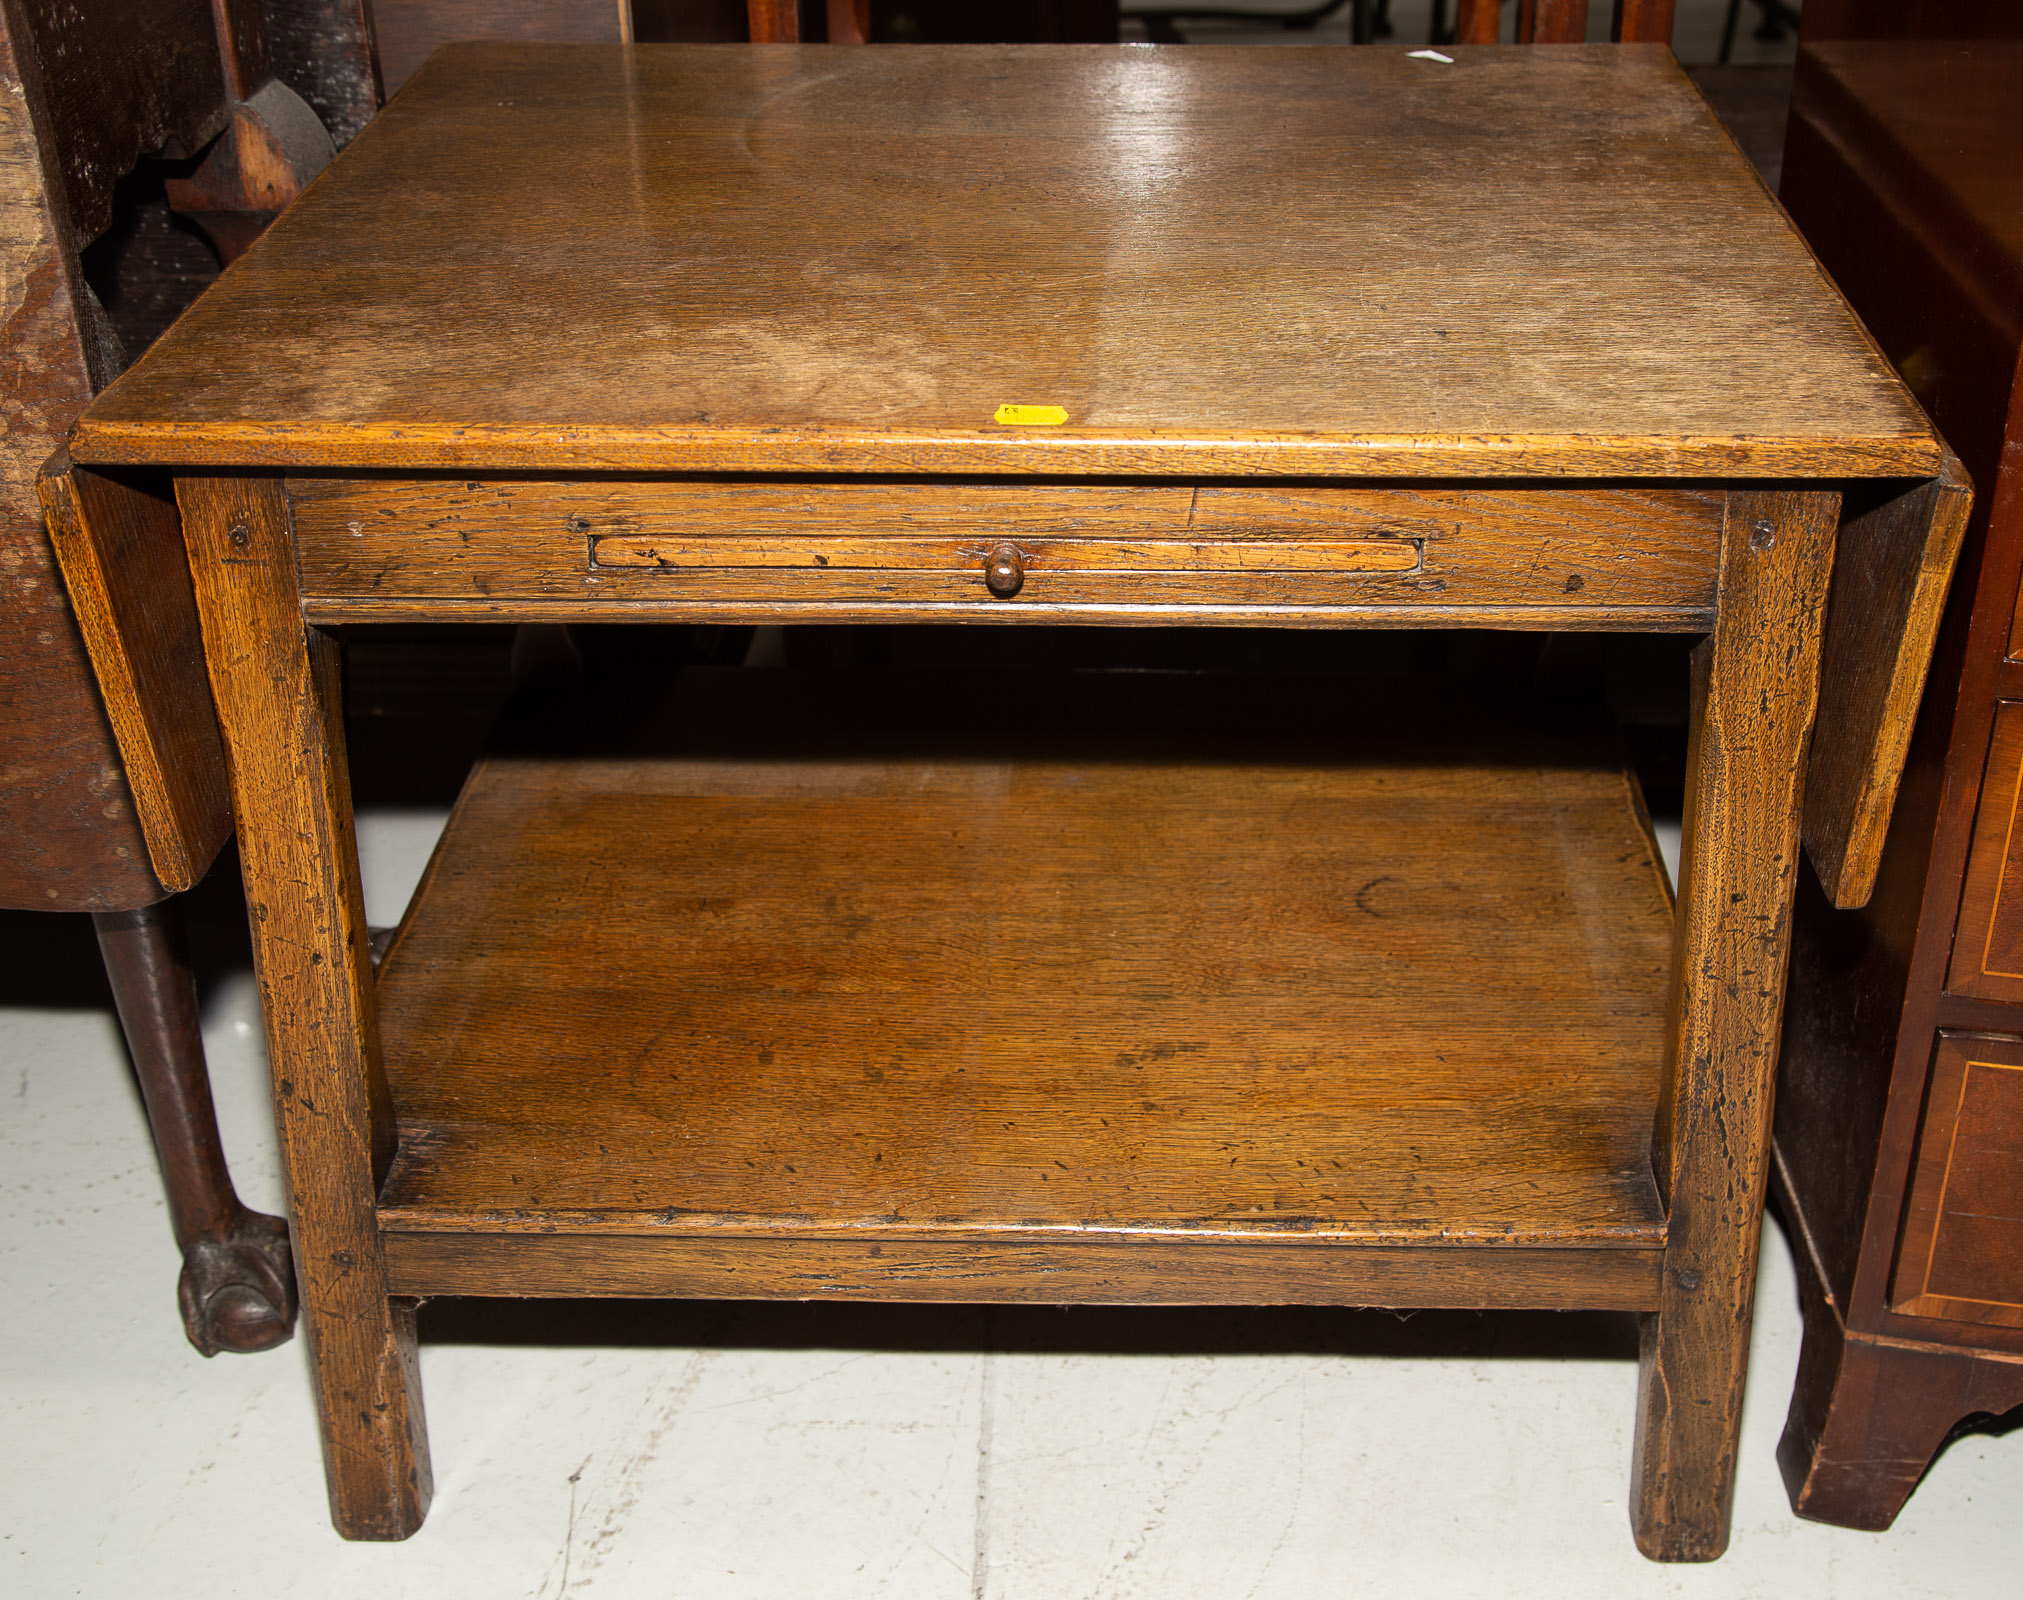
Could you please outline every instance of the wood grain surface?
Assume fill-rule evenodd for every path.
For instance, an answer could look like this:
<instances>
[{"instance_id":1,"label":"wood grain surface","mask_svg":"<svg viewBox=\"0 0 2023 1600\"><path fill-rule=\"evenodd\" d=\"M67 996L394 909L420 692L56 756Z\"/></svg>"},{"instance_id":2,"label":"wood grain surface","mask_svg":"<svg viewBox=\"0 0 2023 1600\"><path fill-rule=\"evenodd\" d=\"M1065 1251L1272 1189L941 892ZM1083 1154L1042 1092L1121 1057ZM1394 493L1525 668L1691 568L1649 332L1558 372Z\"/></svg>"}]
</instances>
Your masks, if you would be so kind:
<instances>
[{"instance_id":1,"label":"wood grain surface","mask_svg":"<svg viewBox=\"0 0 2023 1600\"><path fill-rule=\"evenodd\" d=\"M630 0L372 0L372 30L384 95L389 99L403 87L434 51L449 43L484 39L550 43L627 41L632 37Z\"/></svg>"},{"instance_id":2,"label":"wood grain surface","mask_svg":"<svg viewBox=\"0 0 2023 1600\"><path fill-rule=\"evenodd\" d=\"M0 5L0 394L4 394L4 432L0 432L0 775L0 907L62 911L122 910L159 900L167 892L152 872L147 841L48 537L36 487L38 470L122 357L77 274L66 198L44 145L51 112L20 10ZM115 75L131 63L109 63Z\"/></svg>"},{"instance_id":3,"label":"wood grain surface","mask_svg":"<svg viewBox=\"0 0 2023 1600\"><path fill-rule=\"evenodd\" d=\"M1815 884L1801 886L1776 1122L1777 1178L1799 1253L1806 1336L1778 1461L1799 1514L1868 1530L1888 1527L1956 1423L2023 1403L2023 1327L1949 1312L1915 1293L1919 1222L1906 1215L1915 1189L1944 1168L1937 1129L1960 1097L1940 1080L1963 1054L2015 1062L2023 977L1998 978L1982 962L2023 975L2023 940L1996 905L2023 746L2013 625L2023 564L2023 164L2023 42L2015 38L2023 10L1974 0L1933 0L1907 8L1869 0L1815 0L1806 6L1780 192L1784 203L1974 478L1976 500L1872 902L1861 913L1836 913ZM1986 1288L1944 1277L1954 1303L2005 1297L1999 1255ZM2003 1206L1983 1212L1999 1236ZM1977 837L1976 809L1995 837Z\"/></svg>"},{"instance_id":4,"label":"wood grain surface","mask_svg":"<svg viewBox=\"0 0 2023 1600\"><path fill-rule=\"evenodd\" d=\"M50 534L114 732L155 875L170 892L188 889L204 874L233 829L223 750L205 667L200 627L176 508L167 483L149 484L72 467L61 451L45 469L39 487Z\"/></svg>"},{"instance_id":5,"label":"wood grain surface","mask_svg":"<svg viewBox=\"0 0 2023 1600\"><path fill-rule=\"evenodd\" d=\"M897 1231L726 1237L662 1231L651 1234L389 1232L383 1236L389 1279L397 1293L415 1295L835 1300L1031 1304L1254 1305L1295 1304L1393 1308L1649 1310L1657 1299L1659 1252L1632 1248L1555 1247L1426 1249L1361 1245L1317 1249L1312 1242L1250 1238L1237 1242L1145 1235L1017 1241L997 1236L962 1239L907 1237Z\"/></svg>"},{"instance_id":6,"label":"wood grain surface","mask_svg":"<svg viewBox=\"0 0 2023 1600\"><path fill-rule=\"evenodd\" d=\"M865 1294L956 1293L964 1243L1054 1252L1063 1297L1095 1291L1070 1258L1077 1243L1147 1244L1133 1298L1154 1298L1172 1245L1295 1239L1344 1260L1332 1298L1356 1298L1350 1246L1424 1244L1427 1261L1388 1263L1386 1301L1451 1305L1493 1271L1484 1261L1443 1282L1457 1256L1558 1251L1506 1291L1538 1304L1614 1303L1654 1265L1580 1267L1585 1253L1653 1255L1665 1236L1648 1165L1670 939L1668 899L1638 807L1606 741L1479 717L1451 741L1410 732L1411 714L1362 715L1352 686L1181 678L907 675L808 684L783 673L694 671L643 753L499 754L476 771L380 974L381 1015L402 1144L378 1212L388 1233L660 1236L756 1250L749 1292L845 1257ZM863 1280L862 1245L886 1238L923 1262L884 1290ZM1086 1270L1130 1275L1129 1250Z\"/></svg>"},{"instance_id":7,"label":"wood grain surface","mask_svg":"<svg viewBox=\"0 0 2023 1600\"><path fill-rule=\"evenodd\" d=\"M1945 984L1949 992L2012 1002L2023 1001L2023 858L2023 840L2017 837L2017 819L2023 812L2023 702L1997 701L1962 889L1957 928Z\"/></svg>"},{"instance_id":8,"label":"wood grain surface","mask_svg":"<svg viewBox=\"0 0 2023 1600\"><path fill-rule=\"evenodd\" d=\"M1670 1222L1659 1312L1644 1321L1631 1520L1640 1549L1659 1561L1718 1559L1728 1540L1769 1149L1775 1068L1800 852L1799 827L1806 750L1817 705L1822 624L1840 500L1835 493L1777 491L1733 495L1723 544L1721 594L1714 632L1695 651L1695 709L1687 778L1667 1060L1654 1149Z\"/></svg>"},{"instance_id":9,"label":"wood grain surface","mask_svg":"<svg viewBox=\"0 0 2023 1600\"><path fill-rule=\"evenodd\" d=\"M1808 758L1803 833L1807 853L1824 887L1840 910L1864 906L1873 892L1886 835L1972 501L1972 484L1958 461L1949 457L1940 476L1850 515L1839 532L1823 649L1819 711Z\"/></svg>"},{"instance_id":10,"label":"wood grain surface","mask_svg":"<svg viewBox=\"0 0 2023 1600\"><path fill-rule=\"evenodd\" d=\"M1941 460L1932 431L1664 49L1644 46L1462 51L1451 67L1374 47L1348 51L475 45L443 51L275 228L91 411L73 445L82 461L528 469L1414 475L1931 475ZM997 425L1004 403L1063 406L1063 427ZM569 171L569 184L529 187L528 171Z\"/></svg>"},{"instance_id":11,"label":"wood grain surface","mask_svg":"<svg viewBox=\"0 0 2023 1600\"><path fill-rule=\"evenodd\" d=\"M182 477L176 484L220 720L227 747L284 1166L304 1326L311 1349L333 1522L350 1539L399 1539L413 1533L427 1511L432 1485L414 1346L413 1307L389 1298L374 1211L374 1195L391 1154L395 1125L383 1075L339 705L337 644L301 625L283 493L278 479Z\"/></svg>"},{"instance_id":12,"label":"wood grain surface","mask_svg":"<svg viewBox=\"0 0 2023 1600\"><path fill-rule=\"evenodd\" d=\"M230 106L214 0L5 0L5 24L30 94L42 101L44 125L64 134L51 153L50 169L63 195L64 244L76 251L103 231L111 217L113 185L144 155L164 151L174 157L192 157L227 124Z\"/></svg>"},{"instance_id":13,"label":"wood grain surface","mask_svg":"<svg viewBox=\"0 0 2023 1600\"><path fill-rule=\"evenodd\" d=\"M325 620L392 615L401 608L442 618L472 606L538 620L562 609L586 617L641 612L758 618L840 606L887 620L953 615L1005 621L1034 611L1086 620L1331 622L1436 607L1419 625L1452 625L1460 608L1474 607L1506 625L1689 628L1710 620L1723 497L1719 492L1634 486L1347 488L1305 485L810 480L757 484L732 480L563 482L296 478L288 482L308 615ZM1026 580L1013 599L1002 600L985 585L985 555L1007 541L1022 555Z\"/></svg>"},{"instance_id":14,"label":"wood grain surface","mask_svg":"<svg viewBox=\"0 0 2023 1600\"><path fill-rule=\"evenodd\" d=\"M1904 1234L1892 1285L1891 1308L1908 1315L2023 1328L2023 1044L2013 1037L1940 1033L1915 1166L1905 1206Z\"/></svg>"},{"instance_id":15,"label":"wood grain surface","mask_svg":"<svg viewBox=\"0 0 2023 1600\"><path fill-rule=\"evenodd\" d=\"M1850 1328L1836 1315L1840 1303L1819 1292L1803 1256L1799 1258L1806 1332L1787 1425L1777 1455L1795 1512L1807 1518L1873 1531L1888 1529L1961 1418L2001 1416L2023 1403L2023 1361L1978 1358L1958 1346L1879 1335Z\"/></svg>"}]
</instances>

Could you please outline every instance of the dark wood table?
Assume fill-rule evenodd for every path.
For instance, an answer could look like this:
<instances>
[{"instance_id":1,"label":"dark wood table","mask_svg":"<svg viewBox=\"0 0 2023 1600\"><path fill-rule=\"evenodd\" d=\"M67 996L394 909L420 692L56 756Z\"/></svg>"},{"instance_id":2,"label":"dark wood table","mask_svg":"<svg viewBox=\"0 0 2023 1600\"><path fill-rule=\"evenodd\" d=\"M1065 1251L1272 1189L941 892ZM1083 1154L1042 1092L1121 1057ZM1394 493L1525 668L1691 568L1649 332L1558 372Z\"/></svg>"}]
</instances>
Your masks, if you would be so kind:
<instances>
[{"instance_id":1,"label":"dark wood table","mask_svg":"<svg viewBox=\"0 0 2023 1600\"><path fill-rule=\"evenodd\" d=\"M1303 51L468 47L442 52L300 202L79 425L80 472L172 471L228 743L337 1527L352 1538L412 1533L430 1494L413 1352L413 1296L576 1294L1619 1308L1646 1315L1632 1521L1648 1555L1708 1560L1727 1538L1790 911L1801 837L1839 899L1865 898L1964 505L1957 466L1663 49ZM588 714L572 754L508 750L479 766L382 970L367 957L338 714L335 629L410 620L1040 623L1672 630L1702 635L1681 900L1672 908L1633 781L1582 735L1520 730L1407 694L1373 707L1238 682L1172 695L1082 681L1037 696L963 679L801 688L773 673L685 675L650 711Z\"/></svg>"}]
</instances>

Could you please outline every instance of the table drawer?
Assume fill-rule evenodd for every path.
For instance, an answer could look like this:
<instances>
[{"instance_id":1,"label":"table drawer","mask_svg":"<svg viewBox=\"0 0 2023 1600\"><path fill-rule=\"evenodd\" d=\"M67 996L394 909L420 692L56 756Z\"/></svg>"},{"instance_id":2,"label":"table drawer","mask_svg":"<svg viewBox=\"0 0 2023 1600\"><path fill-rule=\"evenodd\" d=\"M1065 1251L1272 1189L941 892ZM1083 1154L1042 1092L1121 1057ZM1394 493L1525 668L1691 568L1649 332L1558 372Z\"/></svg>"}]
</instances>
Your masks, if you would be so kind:
<instances>
[{"instance_id":1,"label":"table drawer","mask_svg":"<svg viewBox=\"0 0 2023 1600\"><path fill-rule=\"evenodd\" d=\"M1907 1205L1903 1237L1892 1285L1892 1308L1901 1313L2023 1328L2023 1040L2006 1036L1942 1033L1939 1040Z\"/></svg>"},{"instance_id":2,"label":"table drawer","mask_svg":"<svg viewBox=\"0 0 2023 1600\"><path fill-rule=\"evenodd\" d=\"M944 617L1013 620L1020 616L1329 618L1409 606L1495 621L1519 613L1541 627L1569 614L1618 609L1622 627L1698 627L1711 615L1724 495L1660 487L1364 488L1241 484L812 480L374 480L301 478L288 483L307 613L324 621L457 608L577 617L640 609L677 616Z\"/></svg>"}]
</instances>

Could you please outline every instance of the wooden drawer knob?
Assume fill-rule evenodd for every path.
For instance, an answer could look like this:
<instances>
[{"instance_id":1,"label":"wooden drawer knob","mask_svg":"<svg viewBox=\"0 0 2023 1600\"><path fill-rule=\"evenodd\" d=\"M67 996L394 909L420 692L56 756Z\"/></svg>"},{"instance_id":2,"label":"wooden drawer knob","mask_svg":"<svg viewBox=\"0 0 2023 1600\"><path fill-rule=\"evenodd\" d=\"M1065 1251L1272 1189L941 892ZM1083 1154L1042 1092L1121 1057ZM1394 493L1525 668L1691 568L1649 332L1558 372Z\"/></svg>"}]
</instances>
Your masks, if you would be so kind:
<instances>
[{"instance_id":1,"label":"wooden drawer knob","mask_svg":"<svg viewBox=\"0 0 2023 1600\"><path fill-rule=\"evenodd\" d=\"M1005 541L993 545L987 555L985 567L986 584L992 593L1001 598L1009 598L1017 594L1022 587L1024 578L1023 555L1015 544Z\"/></svg>"}]
</instances>

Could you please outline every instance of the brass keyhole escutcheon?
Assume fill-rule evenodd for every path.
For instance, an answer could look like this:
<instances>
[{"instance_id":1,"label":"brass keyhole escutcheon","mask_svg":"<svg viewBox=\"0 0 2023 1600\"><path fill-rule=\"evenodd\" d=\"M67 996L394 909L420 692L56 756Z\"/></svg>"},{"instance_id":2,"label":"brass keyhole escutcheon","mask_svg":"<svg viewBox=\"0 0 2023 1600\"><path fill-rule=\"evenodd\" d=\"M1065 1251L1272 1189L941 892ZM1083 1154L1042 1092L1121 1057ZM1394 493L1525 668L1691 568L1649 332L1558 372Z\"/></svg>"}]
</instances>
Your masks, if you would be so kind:
<instances>
[{"instance_id":1,"label":"brass keyhole escutcheon","mask_svg":"<svg viewBox=\"0 0 2023 1600\"><path fill-rule=\"evenodd\" d=\"M1016 595L1022 587L1024 579L1023 555L1017 546L1008 541L1001 541L990 547L986 558L985 571L986 584L992 593L999 598L1009 598Z\"/></svg>"}]
</instances>

